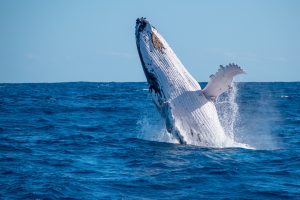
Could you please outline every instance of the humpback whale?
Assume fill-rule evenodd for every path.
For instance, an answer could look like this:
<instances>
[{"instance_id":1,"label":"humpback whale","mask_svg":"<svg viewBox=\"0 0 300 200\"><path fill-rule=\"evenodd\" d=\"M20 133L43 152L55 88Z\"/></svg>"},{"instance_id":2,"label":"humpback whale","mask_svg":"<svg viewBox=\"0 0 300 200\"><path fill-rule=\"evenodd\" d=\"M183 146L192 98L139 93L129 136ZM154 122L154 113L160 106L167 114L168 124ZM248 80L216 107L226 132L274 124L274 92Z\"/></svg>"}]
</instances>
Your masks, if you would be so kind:
<instances>
[{"instance_id":1,"label":"humpback whale","mask_svg":"<svg viewBox=\"0 0 300 200\"><path fill-rule=\"evenodd\" d=\"M147 80L153 101L162 117L165 122L166 130L181 144L186 144L209 147L223 147L242 146L226 135L219 120L216 108L214 104L217 97L226 91L231 88L233 77L236 75L246 73L237 65L232 63L225 66L221 65L219 69L215 74L210 76L210 79L205 88L203 89L187 70L175 54L164 38L160 35L156 28L149 23L149 21L142 17L137 19L135 28L136 44L142 67Z\"/></svg>"}]
</instances>

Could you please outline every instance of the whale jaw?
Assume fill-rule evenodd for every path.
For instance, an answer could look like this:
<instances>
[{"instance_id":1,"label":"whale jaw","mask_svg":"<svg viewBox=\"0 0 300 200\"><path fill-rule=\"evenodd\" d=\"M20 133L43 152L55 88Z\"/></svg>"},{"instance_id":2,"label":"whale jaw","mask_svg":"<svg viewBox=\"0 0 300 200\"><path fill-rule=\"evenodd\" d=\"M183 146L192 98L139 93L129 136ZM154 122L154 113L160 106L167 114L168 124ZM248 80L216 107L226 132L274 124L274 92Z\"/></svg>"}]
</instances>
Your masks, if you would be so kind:
<instances>
[{"instance_id":1,"label":"whale jaw","mask_svg":"<svg viewBox=\"0 0 300 200\"><path fill-rule=\"evenodd\" d=\"M145 75L148 83L149 85L149 90L159 94L161 97L161 92L159 82L156 74L155 73L153 68L151 68L150 63L151 59L147 59L143 54L141 47L141 46L146 44L143 42L143 38L147 38L151 33L152 35L152 28L148 21L144 18L138 18L136 21L136 29L135 33L136 37L136 43L138 52L142 66Z\"/></svg>"},{"instance_id":2,"label":"whale jaw","mask_svg":"<svg viewBox=\"0 0 300 200\"><path fill-rule=\"evenodd\" d=\"M214 85L220 86L220 79L225 83L229 83L228 79L232 78L232 69L224 70L217 74L215 79L212 80L210 86L205 91L201 89L199 84L186 69L166 41L150 23L144 18L139 18L136 22L136 41L138 52L145 75L149 86L149 90L152 96L153 101L165 122L167 131L173 135L181 144L189 144L201 146L218 147L230 146L233 141L225 135L224 131L220 123L215 106L211 98L208 97L215 94ZM227 78L223 81L222 76L225 74Z\"/></svg>"}]
</instances>

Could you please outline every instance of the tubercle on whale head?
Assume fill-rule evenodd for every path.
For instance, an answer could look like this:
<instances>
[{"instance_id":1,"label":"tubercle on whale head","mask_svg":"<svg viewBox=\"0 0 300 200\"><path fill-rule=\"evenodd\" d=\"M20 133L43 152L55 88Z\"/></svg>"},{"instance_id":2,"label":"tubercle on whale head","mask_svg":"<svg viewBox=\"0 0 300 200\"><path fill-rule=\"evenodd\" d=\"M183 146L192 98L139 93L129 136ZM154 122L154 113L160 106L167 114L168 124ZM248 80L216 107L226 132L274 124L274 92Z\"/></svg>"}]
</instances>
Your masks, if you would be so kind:
<instances>
[{"instance_id":1,"label":"tubercle on whale head","mask_svg":"<svg viewBox=\"0 0 300 200\"><path fill-rule=\"evenodd\" d=\"M148 24L146 23L149 23L147 19L146 21L146 18L142 17L141 18L137 18L136 21L136 28L138 28L138 31L143 31L144 27Z\"/></svg>"},{"instance_id":2,"label":"tubercle on whale head","mask_svg":"<svg viewBox=\"0 0 300 200\"><path fill-rule=\"evenodd\" d=\"M136 21L136 25L135 30L136 28L135 34L136 32L136 38L138 38L141 32L146 31L146 29L149 30L150 33L152 27L149 22L145 17L140 17L142 18L137 18Z\"/></svg>"}]
</instances>

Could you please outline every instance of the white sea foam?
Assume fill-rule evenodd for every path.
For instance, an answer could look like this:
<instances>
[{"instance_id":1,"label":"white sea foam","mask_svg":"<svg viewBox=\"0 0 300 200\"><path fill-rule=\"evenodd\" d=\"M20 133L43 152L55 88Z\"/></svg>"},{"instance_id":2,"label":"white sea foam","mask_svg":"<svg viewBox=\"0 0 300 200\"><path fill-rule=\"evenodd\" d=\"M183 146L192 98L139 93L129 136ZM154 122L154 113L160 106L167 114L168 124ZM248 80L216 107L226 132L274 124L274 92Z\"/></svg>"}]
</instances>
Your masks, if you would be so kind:
<instances>
[{"instance_id":1,"label":"white sea foam","mask_svg":"<svg viewBox=\"0 0 300 200\"><path fill-rule=\"evenodd\" d=\"M138 135L138 138L151 141L165 142L169 143L173 143L178 144L178 141L169 133L167 131L164 124L163 125L163 120L158 121L151 119L150 118L150 117L145 115L142 119L138 121L138 125L140 126L140 131Z\"/></svg>"}]
</instances>

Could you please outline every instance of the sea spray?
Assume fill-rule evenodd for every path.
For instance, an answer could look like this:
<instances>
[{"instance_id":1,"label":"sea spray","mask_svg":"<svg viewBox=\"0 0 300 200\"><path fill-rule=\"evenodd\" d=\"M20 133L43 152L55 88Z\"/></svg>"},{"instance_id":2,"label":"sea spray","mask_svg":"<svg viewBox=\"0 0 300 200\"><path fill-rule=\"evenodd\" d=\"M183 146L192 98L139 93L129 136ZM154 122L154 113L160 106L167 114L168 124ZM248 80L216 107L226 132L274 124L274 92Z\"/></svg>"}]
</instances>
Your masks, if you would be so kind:
<instances>
[{"instance_id":1,"label":"sea spray","mask_svg":"<svg viewBox=\"0 0 300 200\"><path fill-rule=\"evenodd\" d=\"M231 139L234 140L235 134L236 123L238 120L238 105L236 102L236 98L238 90L236 83L233 83L231 89L229 90L218 98L215 104L217 109L219 118L226 135Z\"/></svg>"},{"instance_id":2,"label":"sea spray","mask_svg":"<svg viewBox=\"0 0 300 200\"><path fill-rule=\"evenodd\" d=\"M256 105L255 103L256 109L249 115L245 115L240 112L239 106L237 102L238 92L238 88L237 83L233 83L232 88L220 96L217 100L215 104L218 112L219 119L224 130L226 135L236 143L239 144L246 145L246 148L265 149L278 149L279 147L278 141L276 139L271 133L271 127L273 126L274 120L278 120L280 114L275 110L275 106L271 102L271 100L266 99L271 98L264 94L257 95ZM273 114L268 116L268 113L272 113Z\"/></svg>"},{"instance_id":3,"label":"sea spray","mask_svg":"<svg viewBox=\"0 0 300 200\"><path fill-rule=\"evenodd\" d=\"M162 118L152 103L150 106L144 109L140 119L139 119L137 123L139 132L138 133L137 138L152 141L164 142L171 143L178 143L178 142L166 129L164 120ZM149 99L150 98L150 94L148 94Z\"/></svg>"},{"instance_id":4,"label":"sea spray","mask_svg":"<svg viewBox=\"0 0 300 200\"><path fill-rule=\"evenodd\" d=\"M279 138L274 134L274 128L282 119L280 110L278 110L277 105L278 101L274 101L275 97L274 93L278 93L278 91L266 90L263 92L255 93L251 96L252 97L248 96L249 101L243 103L243 108L241 105L239 112L238 123L235 129L237 131L235 134L237 140L248 144L258 149L269 150L273 150L282 148L281 142ZM245 90L249 88L245 88ZM248 111L251 110L251 112Z\"/></svg>"}]
</instances>

